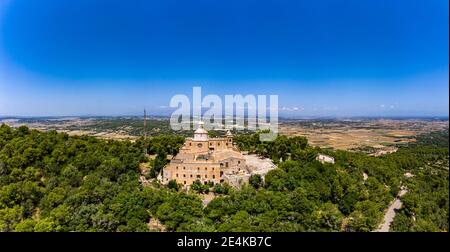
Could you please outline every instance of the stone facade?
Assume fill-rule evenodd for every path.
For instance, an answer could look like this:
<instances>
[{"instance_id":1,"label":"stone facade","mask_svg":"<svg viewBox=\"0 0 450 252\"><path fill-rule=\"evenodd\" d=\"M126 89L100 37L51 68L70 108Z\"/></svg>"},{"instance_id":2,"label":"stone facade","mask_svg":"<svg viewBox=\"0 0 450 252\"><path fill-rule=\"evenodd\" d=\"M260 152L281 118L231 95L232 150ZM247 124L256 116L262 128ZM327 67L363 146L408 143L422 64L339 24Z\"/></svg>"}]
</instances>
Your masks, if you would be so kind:
<instances>
[{"instance_id":1,"label":"stone facade","mask_svg":"<svg viewBox=\"0 0 450 252\"><path fill-rule=\"evenodd\" d=\"M317 160L322 163L329 163L334 164L335 162L334 158L330 156L322 154L318 154L317 158L316 156L316 160Z\"/></svg>"},{"instance_id":2,"label":"stone facade","mask_svg":"<svg viewBox=\"0 0 450 252\"><path fill-rule=\"evenodd\" d=\"M166 184L171 180L175 180L180 184L186 186L190 186L194 181L198 180L205 184L209 182L220 183L227 181L227 175L239 174L248 172L245 158L237 149L233 143L233 137L231 133L227 132L226 136L222 138L209 138L208 133L203 127L203 123L199 123L199 127L195 132L193 138L187 138L183 146L178 154L172 158L170 162L163 170L161 178L162 183Z\"/></svg>"}]
</instances>

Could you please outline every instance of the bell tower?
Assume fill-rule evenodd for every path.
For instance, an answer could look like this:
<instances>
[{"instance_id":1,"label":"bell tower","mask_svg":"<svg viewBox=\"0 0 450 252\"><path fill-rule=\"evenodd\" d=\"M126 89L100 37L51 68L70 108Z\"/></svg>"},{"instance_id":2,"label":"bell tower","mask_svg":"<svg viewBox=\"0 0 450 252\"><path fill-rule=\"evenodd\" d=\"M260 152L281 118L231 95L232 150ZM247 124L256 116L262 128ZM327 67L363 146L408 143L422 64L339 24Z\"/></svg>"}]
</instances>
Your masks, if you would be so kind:
<instances>
[{"instance_id":1,"label":"bell tower","mask_svg":"<svg viewBox=\"0 0 450 252\"><path fill-rule=\"evenodd\" d=\"M227 130L226 135L225 133L226 144L228 147L232 147L233 145L233 135L230 130Z\"/></svg>"}]
</instances>

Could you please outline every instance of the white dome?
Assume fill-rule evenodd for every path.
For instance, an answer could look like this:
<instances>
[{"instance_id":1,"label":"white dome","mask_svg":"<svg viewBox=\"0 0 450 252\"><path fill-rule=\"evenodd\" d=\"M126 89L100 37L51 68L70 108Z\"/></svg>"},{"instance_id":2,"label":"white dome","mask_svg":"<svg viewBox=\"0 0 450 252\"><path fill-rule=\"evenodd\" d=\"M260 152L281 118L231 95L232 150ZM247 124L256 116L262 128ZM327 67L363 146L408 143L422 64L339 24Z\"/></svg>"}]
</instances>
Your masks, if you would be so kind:
<instances>
[{"instance_id":1,"label":"white dome","mask_svg":"<svg viewBox=\"0 0 450 252\"><path fill-rule=\"evenodd\" d=\"M205 124L201 121L200 120L198 128L195 130L194 135L194 140L207 140L208 138L208 131L203 128L203 124Z\"/></svg>"}]
</instances>

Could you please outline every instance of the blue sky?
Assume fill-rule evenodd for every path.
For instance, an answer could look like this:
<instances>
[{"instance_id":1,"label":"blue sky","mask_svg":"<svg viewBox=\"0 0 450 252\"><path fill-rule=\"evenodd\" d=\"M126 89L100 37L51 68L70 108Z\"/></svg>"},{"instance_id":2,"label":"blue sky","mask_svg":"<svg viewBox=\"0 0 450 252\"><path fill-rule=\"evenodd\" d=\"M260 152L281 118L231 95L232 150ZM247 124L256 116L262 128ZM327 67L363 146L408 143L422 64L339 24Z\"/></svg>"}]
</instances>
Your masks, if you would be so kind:
<instances>
[{"instance_id":1,"label":"blue sky","mask_svg":"<svg viewBox=\"0 0 450 252\"><path fill-rule=\"evenodd\" d=\"M275 94L279 95L280 114L302 116L431 116L448 115L449 95L449 53L448 0L324 1L237 1L233 0L223 1L137 1L85 0L71 1L49 0L0 0L0 115L108 115L139 114L144 107L154 113L164 112L174 94L192 94L192 86L202 86L204 94Z\"/></svg>"}]
</instances>

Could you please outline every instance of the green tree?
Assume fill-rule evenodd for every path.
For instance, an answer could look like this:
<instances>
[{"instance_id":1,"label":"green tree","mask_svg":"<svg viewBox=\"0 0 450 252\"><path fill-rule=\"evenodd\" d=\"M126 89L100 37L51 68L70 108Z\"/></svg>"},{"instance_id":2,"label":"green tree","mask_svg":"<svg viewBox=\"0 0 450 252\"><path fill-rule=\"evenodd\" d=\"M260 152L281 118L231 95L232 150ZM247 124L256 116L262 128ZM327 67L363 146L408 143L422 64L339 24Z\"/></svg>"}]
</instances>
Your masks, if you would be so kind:
<instances>
[{"instance_id":1,"label":"green tree","mask_svg":"<svg viewBox=\"0 0 450 252\"><path fill-rule=\"evenodd\" d=\"M255 188L256 189L257 189L263 186L263 180L261 176L262 175L256 174L252 175L251 175L249 179L249 184Z\"/></svg>"},{"instance_id":2,"label":"green tree","mask_svg":"<svg viewBox=\"0 0 450 252\"><path fill-rule=\"evenodd\" d=\"M19 206L15 206L11 208L6 208L0 209L0 231L3 232L9 232L14 231L15 228L18 223L20 223L23 217L23 208Z\"/></svg>"},{"instance_id":3,"label":"green tree","mask_svg":"<svg viewBox=\"0 0 450 252\"><path fill-rule=\"evenodd\" d=\"M179 190L181 186L181 185L178 184L176 180L170 180L168 184L168 188L171 189L176 190L174 191L179 191Z\"/></svg>"}]
</instances>

